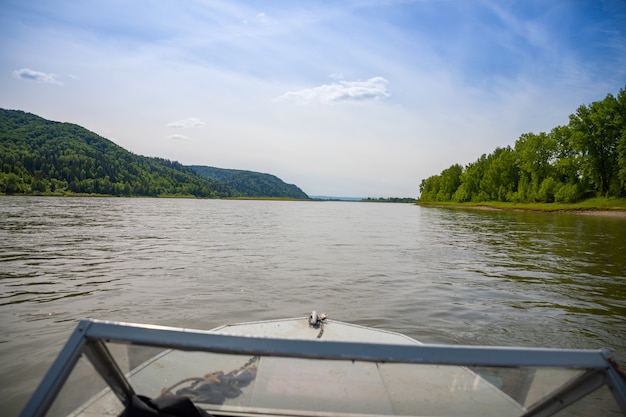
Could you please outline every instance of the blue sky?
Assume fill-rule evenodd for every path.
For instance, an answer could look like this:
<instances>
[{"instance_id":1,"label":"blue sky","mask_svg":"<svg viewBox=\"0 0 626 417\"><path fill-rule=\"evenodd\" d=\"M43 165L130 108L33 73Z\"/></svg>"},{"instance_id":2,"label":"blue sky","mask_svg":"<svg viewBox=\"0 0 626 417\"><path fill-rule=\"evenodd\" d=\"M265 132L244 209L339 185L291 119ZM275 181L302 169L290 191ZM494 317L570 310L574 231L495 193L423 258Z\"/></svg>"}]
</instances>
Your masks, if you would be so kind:
<instances>
[{"instance_id":1,"label":"blue sky","mask_svg":"<svg viewBox=\"0 0 626 417\"><path fill-rule=\"evenodd\" d=\"M456 163L467 164L500 146L513 145L521 133L547 131L566 122L577 107L619 92L626 84L626 0L519 1L495 0L230 1L4 0L0 4L0 107L31 112L49 119L79 124L138 154L166 158L184 163L269 172L313 195L358 196L362 197L417 196L420 181Z\"/></svg>"}]
</instances>

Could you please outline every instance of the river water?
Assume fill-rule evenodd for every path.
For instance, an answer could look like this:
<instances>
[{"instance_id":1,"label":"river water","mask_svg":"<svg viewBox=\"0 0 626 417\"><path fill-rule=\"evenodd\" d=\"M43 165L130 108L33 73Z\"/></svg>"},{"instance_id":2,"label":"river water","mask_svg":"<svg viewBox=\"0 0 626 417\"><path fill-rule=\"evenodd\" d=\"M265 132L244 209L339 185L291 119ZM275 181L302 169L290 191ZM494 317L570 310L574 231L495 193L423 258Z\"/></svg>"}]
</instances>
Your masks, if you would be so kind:
<instances>
[{"instance_id":1,"label":"river water","mask_svg":"<svg viewBox=\"0 0 626 417\"><path fill-rule=\"evenodd\" d=\"M16 416L81 317L209 329L225 323L307 315L312 309L329 314L330 318L404 333L423 342L575 348L610 348L626 363L626 219L560 214L435 209L406 204L335 202L248 201L164 199L19 197L0 196L0 409L3 416Z\"/></svg>"}]
</instances>

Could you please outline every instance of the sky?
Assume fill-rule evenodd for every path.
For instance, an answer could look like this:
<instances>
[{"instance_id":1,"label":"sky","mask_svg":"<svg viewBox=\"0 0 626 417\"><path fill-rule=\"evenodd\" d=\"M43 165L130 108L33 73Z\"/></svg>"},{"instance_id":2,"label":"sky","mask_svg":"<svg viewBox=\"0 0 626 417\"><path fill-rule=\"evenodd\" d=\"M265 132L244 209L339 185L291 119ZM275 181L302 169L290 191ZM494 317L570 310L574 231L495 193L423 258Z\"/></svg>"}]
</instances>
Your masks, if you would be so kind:
<instances>
[{"instance_id":1,"label":"sky","mask_svg":"<svg viewBox=\"0 0 626 417\"><path fill-rule=\"evenodd\" d=\"M457 163L465 165L500 147L512 146L521 134L545 132L566 123L578 107L617 93L626 86L626 0L358 0L327 1L77 0L0 0L0 108L28 111L48 119L78 124L114 142L133 153L179 161L186 165L204 165L269 173L298 186L310 196L392 197L417 197L421 181Z\"/></svg>"}]
</instances>

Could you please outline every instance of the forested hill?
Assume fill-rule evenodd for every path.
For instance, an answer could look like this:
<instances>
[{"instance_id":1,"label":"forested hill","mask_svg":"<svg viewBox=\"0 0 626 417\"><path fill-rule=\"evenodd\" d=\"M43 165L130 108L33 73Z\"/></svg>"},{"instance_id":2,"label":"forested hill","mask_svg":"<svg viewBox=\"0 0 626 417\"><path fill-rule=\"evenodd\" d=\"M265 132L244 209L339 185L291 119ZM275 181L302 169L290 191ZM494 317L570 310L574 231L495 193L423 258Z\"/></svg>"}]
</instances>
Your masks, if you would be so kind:
<instances>
[{"instance_id":1,"label":"forested hill","mask_svg":"<svg viewBox=\"0 0 626 417\"><path fill-rule=\"evenodd\" d=\"M609 93L604 100L581 106L570 116L568 125L555 127L548 133L523 133L513 147L497 148L490 155L483 154L478 160L463 167L458 164L453 165L440 173L423 180L420 185L420 201L425 203L436 202L475 202L496 201L522 203L545 202L561 202L572 203L591 197L624 197L626 193L626 88L622 88L616 98Z\"/></svg>"},{"instance_id":2,"label":"forested hill","mask_svg":"<svg viewBox=\"0 0 626 417\"><path fill-rule=\"evenodd\" d=\"M233 189L239 193L248 197L271 197L301 199L308 199L309 197L298 187L292 184L287 184L273 175L242 170L226 169L204 166L192 165L188 167L201 176L220 182Z\"/></svg>"},{"instance_id":3,"label":"forested hill","mask_svg":"<svg viewBox=\"0 0 626 417\"><path fill-rule=\"evenodd\" d=\"M0 193L13 194L66 194L70 193L127 196L190 196L216 198L249 196L221 182L198 175L190 168L169 160L136 155L106 139L77 125L46 120L38 116L21 111L0 109Z\"/></svg>"},{"instance_id":4,"label":"forested hill","mask_svg":"<svg viewBox=\"0 0 626 417\"><path fill-rule=\"evenodd\" d=\"M226 197L238 195L235 191L220 183L199 176L181 164L163 159L135 155L112 142L74 124L49 121L35 115L19 111L0 109L0 191L8 194L17 193L25 194L48 193L58 194L75 193L134 196L185 195L203 197Z\"/></svg>"}]
</instances>

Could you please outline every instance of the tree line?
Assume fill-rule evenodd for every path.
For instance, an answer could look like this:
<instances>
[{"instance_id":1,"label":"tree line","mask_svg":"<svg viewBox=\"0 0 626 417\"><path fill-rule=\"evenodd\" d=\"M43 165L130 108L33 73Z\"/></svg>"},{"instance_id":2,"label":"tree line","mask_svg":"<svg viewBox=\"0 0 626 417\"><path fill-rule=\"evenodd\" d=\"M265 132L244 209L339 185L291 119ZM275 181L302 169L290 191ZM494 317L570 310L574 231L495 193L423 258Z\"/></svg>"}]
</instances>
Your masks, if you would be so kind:
<instances>
[{"instance_id":1,"label":"tree line","mask_svg":"<svg viewBox=\"0 0 626 417\"><path fill-rule=\"evenodd\" d=\"M626 88L622 88L616 98L609 93L603 100L580 106L570 117L568 125L555 127L549 132L522 134L513 147L497 148L490 154L485 154L465 167L455 164L436 175L422 180L420 186L420 202L475 202L496 201L521 203L542 202L564 202L571 203L595 196L622 197L626 196Z\"/></svg>"},{"instance_id":2,"label":"tree line","mask_svg":"<svg viewBox=\"0 0 626 417\"><path fill-rule=\"evenodd\" d=\"M155 158L136 155L111 142L79 126L67 123L53 122L25 112L0 109L0 193L11 194L64 194L69 193L123 196L153 196L172 195L206 197L227 197L240 195L232 189L216 181L201 177L180 163L161 158Z\"/></svg>"},{"instance_id":3,"label":"tree line","mask_svg":"<svg viewBox=\"0 0 626 417\"><path fill-rule=\"evenodd\" d=\"M285 183L273 175L241 170L233 170L201 166L185 166L177 162L166 159L136 155L108 140L77 125L48 121L38 116L20 111L0 109L0 193L9 194L91 194L121 196L191 196L207 198L246 197L267 197L308 199L307 195L295 185Z\"/></svg>"},{"instance_id":4,"label":"tree line","mask_svg":"<svg viewBox=\"0 0 626 417\"><path fill-rule=\"evenodd\" d=\"M254 198L279 198L302 199L309 199L308 195L294 184L287 184L274 175L244 170L228 169L206 166L190 165L189 168L199 175L220 182L229 187L243 194L244 196Z\"/></svg>"},{"instance_id":5,"label":"tree line","mask_svg":"<svg viewBox=\"0 0 626 417\"><path fill-rule=\"evenodd\" d=\"M414 198L392 197L385 198L383 197L376 198L368 197L363 199L360 201L367 202L377 202L398 203L416 203L416 200Z\"/></svg>"}]
</instances>

